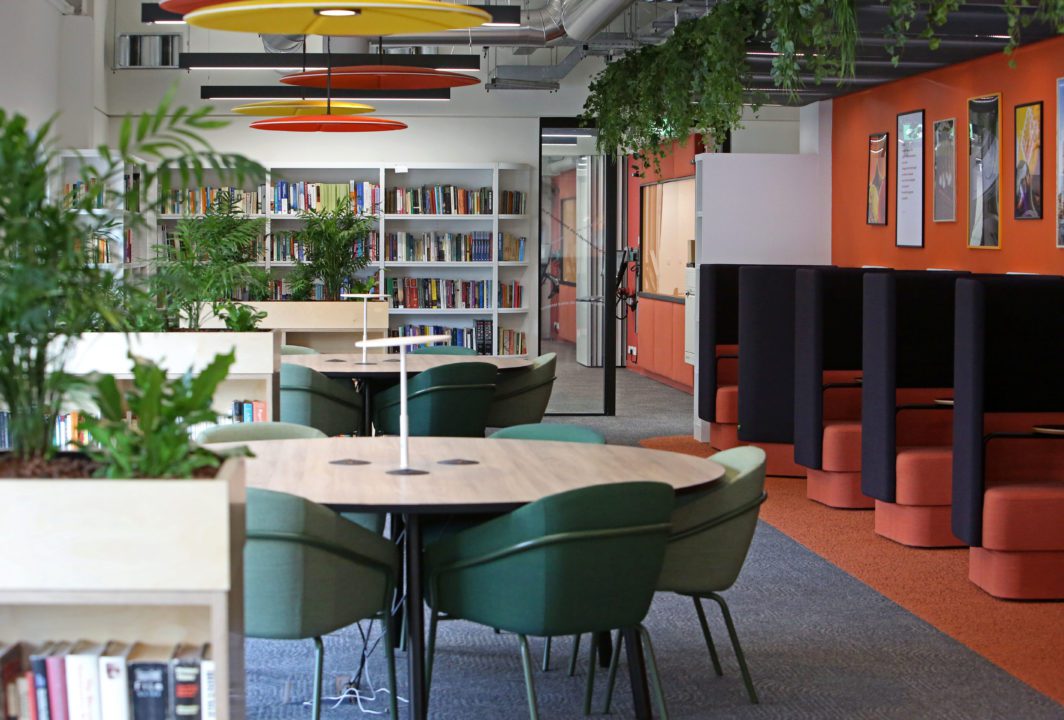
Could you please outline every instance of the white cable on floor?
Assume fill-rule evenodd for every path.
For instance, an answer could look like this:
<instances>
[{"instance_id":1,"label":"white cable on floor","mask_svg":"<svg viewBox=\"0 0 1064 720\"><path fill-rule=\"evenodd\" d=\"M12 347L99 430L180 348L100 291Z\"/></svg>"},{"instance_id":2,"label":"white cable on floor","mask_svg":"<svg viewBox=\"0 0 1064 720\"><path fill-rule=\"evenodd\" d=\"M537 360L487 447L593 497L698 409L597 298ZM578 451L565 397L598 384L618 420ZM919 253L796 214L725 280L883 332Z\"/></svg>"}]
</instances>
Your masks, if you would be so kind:
<instances>
[{"instance_id":1,"label":"white cable on floor","mask_svg":"<svg viewBox=\"0 0 1064 720\"><path fill-rule=\"evenodd\" d=\"M352 699L357 703L360 711L365 714L378 715L386 714L388 710L375 710L365 707L362 702L370 703L377 702L377 694L390 694L390 690L385 687L375 688L370 675L368 659L385 636L384 631L370 644L369 637L360 623L357 623L358 628L363 640L363 646L359 669L351 680L349 685L339 696L323 696L322 701L333 702L332 708L337 708L345 702ZM363 692L360 688L351 686L355 683L363 683L370 688L369 692ZM408 703L407 699L397 695L397 702ZM371 619L370 624L370 633L373 624ZM303 705L310 705L310 702L304 702Z\"/></svg>"}]
</instances>

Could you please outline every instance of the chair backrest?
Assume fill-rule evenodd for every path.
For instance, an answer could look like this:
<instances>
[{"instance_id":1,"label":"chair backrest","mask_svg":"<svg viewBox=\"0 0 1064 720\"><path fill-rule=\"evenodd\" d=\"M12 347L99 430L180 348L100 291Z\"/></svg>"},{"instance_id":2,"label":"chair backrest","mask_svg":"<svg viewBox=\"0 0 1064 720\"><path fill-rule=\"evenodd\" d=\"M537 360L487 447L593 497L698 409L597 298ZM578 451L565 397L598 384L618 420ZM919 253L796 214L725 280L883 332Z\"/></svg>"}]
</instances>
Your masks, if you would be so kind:
<instances>
[{"instance_id":1,"label":"chair backrest","mask_svg":"<svg viewBox=\"0 0 1064 720\"><path fill-rule=\"evenodd\" d=\"M391 542L345 520L329 509L293 495L249 487L247 491L247 540L244 551L245 633L253 638L298 639L324 635L376 614L390 606L398 560L395 547Z\"/></svg>"},{"instance_id":2,"label":"chair backrest","mask_svg":"<svg viewBox=\"0 0 1064 720\"><path fill-rule=\"evenodd\" d=\"M556 376L556 353L547 353L536 358L530 366L523 370L512 370L500 371L496 380L496 388L487 425L494 427L505 427L513 425L539 423L545 414Z\"/></svg>"},{"instance_id":3,"label":"chair backrest","mask_svg":"<svg viewBox=\"0 0 1064 720\"><path fill-rule=\"evenodd\" d=\"M296 355L316 355L320 353L313 348L297 345L285 344L281 346L281 356Z\"/></svg>"},{"instance_id":4,"label":"chair backrest","mask_svg":"<svg viewBox=\"0 0 1064 720\"><path fill-rule=\"evenodd\" d=\"M699 331L698 346L699 357L698 370L699 375L698 410L700 419L709 422L716 421L717 362L716 355L718 345L734 345L738 343L739 304L739 275L740 265L730 264L703 264L699 268L698 305L699 309L698 324Z\"/></svg>"},{"instance_id":5,"label":"chair backrest","mask_svg":"<svg viewBox=\"0 0 1064 720\"><path fill-rule=\"evenodd\" d=\"M678 497L672 516L672 528L658 589L686 593L720 592L731 586L739 575L753 537L761 504L765 498L765 452L756 446L743 446L717 453L709 458L725 467L725 475L708 489L695 495Z\"/></svg>"},{"instance_id":6,"label":"chair backrest","mask_svg":"<svg viewBox=\"0 0 1064 720\"><path fill-rule=\"evenodd\" d=\"M434 569L429 578L430 601L436 609L460 609L459 614L498 628L531 635L561 635L631 626L641 622L650 606L664 553L674 495L669 484L649 482L629 482L593 486L553 495L427 547L426 565Z\"/></svg>"},{"instance_id":7,"label":"chair backrest","mask_svg":"<svg viewBox=\"0 0 1064 720\"><path fill-rule=\"evenodd\" d=\"M500 429L489 436L494 439L510 439L569 442L591 444L606 444L605 438L598 432L590 428L568 424L552 423L536 423L530 424L516 425Z\"/></svg>"},{"instance_id":8,"label":"chair backrest","mask_svg":"<svg viewBox=\"0 0 1064 720\"><path fill-rule=\"evenodd\" d=\"M298 424L282 422L254 422L252 423L236 423L208 428L199 434L197 441L201 444L206 444L232 442L249 442L265 440L310 439L326 438L326 434L315 428Z\"/></svg>"},{"instance_id":9,"label":"chair backrest","mask_svg":"<svg viewBox=\"0 0 1064 720\"><path fill-rule=\"evenodd\" d=\"M495 387L496 366L490 363L478 362L459 362L432 368L412 377L408 383L410 435L419 436L484 437L489 410ZM398 415L398 404L393 413Z\"/></svg>"},{"instance_id":10,"label":"chair backrest","mask_svg":"<svg viewBox=\"0 0 1064 720\"><path fill-rule=\"evenodd\" d=\"M282 363L280 369L280 421L314 427L328 435L352 434L361 430L363 422L363 399L347 380L332 379L312 369L289 363Z\"/></svg>"},{"instance_id":11,"label":"chair backrest","mask_svg":"<svg viewBox=\"0 0 1064 720\"><path fill-rule=\"evenodd\" d=\"M446 344L444 345L428 345L420 346L411 351L411 354L446 355L451 355L474 356L478 354L476 350L468 347Z\"/></svg>"}]
</instances>

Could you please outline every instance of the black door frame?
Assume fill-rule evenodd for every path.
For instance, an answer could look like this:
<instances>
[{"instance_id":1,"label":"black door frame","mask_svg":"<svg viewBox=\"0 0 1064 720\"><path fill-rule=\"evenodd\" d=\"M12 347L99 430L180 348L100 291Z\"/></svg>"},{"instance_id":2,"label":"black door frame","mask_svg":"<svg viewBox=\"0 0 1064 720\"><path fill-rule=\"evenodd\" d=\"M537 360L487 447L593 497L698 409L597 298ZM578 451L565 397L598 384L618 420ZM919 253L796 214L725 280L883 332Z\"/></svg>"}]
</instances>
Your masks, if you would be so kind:
<instances>
[{"instance_id":1,"label":"black door frame","mask_svg":"<svg viewBox=\"0 0 1064 720\"><path fill-rule=\"evenodd\" d=\"M617 261L619 192L617 155L604 155L605 165L604 179L605 183L604 271L604 312L602 333L604 346L603 359L603 412L557 413L547 413L554 417L577 416L615 416L616 410L617 321L614 302L617 291L617 280L614 266ZM543 210L542 183L543 153L542 133L544 128L577 128L588 127L578 117L541 117L539 125L540 132L537 194L540 210L537 222L536 251L537 280L541 280L542 264L541 251ZM542 308L538 309L536 320L537 328L537 354L542 354ZM541 288L541 282L537 282L536 290L538 298Z\"/></svg>"}]
</instances>

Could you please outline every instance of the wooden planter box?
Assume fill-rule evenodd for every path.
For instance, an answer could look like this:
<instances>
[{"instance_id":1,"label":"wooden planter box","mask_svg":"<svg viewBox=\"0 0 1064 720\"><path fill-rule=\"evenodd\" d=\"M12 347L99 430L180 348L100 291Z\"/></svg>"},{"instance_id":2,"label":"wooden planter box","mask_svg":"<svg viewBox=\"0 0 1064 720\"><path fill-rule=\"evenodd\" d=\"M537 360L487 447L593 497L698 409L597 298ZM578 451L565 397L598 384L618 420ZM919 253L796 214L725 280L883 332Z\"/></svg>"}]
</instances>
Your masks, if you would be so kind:
<instances>
[{"instance_id":1,"label":"wooden planter box","mask_svg":"<svg viewBox=\"0 0 1064 720\"><path fill-rule=\"evenodd\" d=\"M335 302L319 301L272 301L243 303L268 314L259 327L281 332L283 344L301 345L313 348L323 353L356 352L354 343L362 338L363 310L361 301L348 300ZM368 337L387 337L389 307L387 302L369 302L367 316ZM212 317L204 323L204 328L224 328L224 323L218 318Z\"/></svg>"}]
</instances>

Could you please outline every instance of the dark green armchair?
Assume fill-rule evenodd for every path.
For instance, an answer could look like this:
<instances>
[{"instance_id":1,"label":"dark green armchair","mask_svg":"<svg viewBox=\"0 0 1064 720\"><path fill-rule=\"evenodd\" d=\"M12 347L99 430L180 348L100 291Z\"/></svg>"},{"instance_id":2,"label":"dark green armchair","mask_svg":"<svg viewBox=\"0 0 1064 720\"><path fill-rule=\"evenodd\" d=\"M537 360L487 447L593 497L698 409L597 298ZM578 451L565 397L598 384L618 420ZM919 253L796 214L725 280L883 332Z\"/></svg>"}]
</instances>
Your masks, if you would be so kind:
<instances>
[{"instance_id":1,"label":"dark green armchair","mask_svg":"<svg viewBox=\"0 0 1064 720\"><path fill-rule=\"evenodd\" d=\"M397 550L391 542L349 522L324 507L292 495L254 488L247 490L247 540L244 551L244 584L245 632L248 637L290 640L313 639L315 644L315 672L313 694L313 719L320 719L324 648L322 636L365 619L380 618L385 628L384 652L387 660L391 718L398 720L395 690L395 670L390 609L399 565Z\"/></svg>"},{"instance_id":2,"label":"dark green armchair","mask_svg":"<svg viewBox=\"0 0 1064 720\"><path fill-rule=\"evenodd\" d=\"M440 613L517 634L521 652L530 717L538 717L527 636L551 636L605 631L618 627L636 629L647 648L647 659L661 715L668 716L649 638L641 624L649 608L661 569L674 495L671 487L664 483L630 482L588 487L553 495L480 525L449 536L425 547L424 568L430 613L427 676L430 688L436 633ZM589 671L585 695L585 712L590 706L594 673ZM499 717L512 717L514 713L500 710Z\"/></svg>"},{"instance_id":3,"label":"dark green armchair","mask_svg":"<svg viewBox=\"0 0 1064 720\"><path fill-rule=\"evenodd\" d=\"M280 421L314 427L329 436L359 434L363 428L364 403L362 397L347 380L331 379L312 369L282 362L280 372Z\"/></svg>"},{"instance_id":4,"label":"dark green armchair","mask_svg":"<svg viewBox=\"0 0 1064 720\"><path fill-rule=\"evenodd\" d=\"M283 344L281 347L281 356L304 355L316 355L320 353L312 348L304 346L287 344Z\"/></svg>"},{"instance_id":5,"label":"dark green armchair","mask_svg":"<svg viewBox=\"0 0 1064 720\"><path fill-rule=\"evenodd\" d=\"M488 418L488 427L503 427L541 422L549 402L555 378L556 364L556 353L547 353L535 359L532 365L526 369L500 371L496 383L496 388Z\"/></svg>"},{"instance_id":6,"label":"dark green armchair","mask_svg":"<svg viewBox=\"0 0 1064 720\"><path fill-rule=\"evenodd\" d=\"M429 369L411 378L408 383L408 402L409 432L413 436L484 437L489 408L495 385L496 368L494 364L479 362L459 362ZM399 435L400 386L396 385L379 392L373 399L374 425L378 433Z\"/></svg>"}]
</instances>

